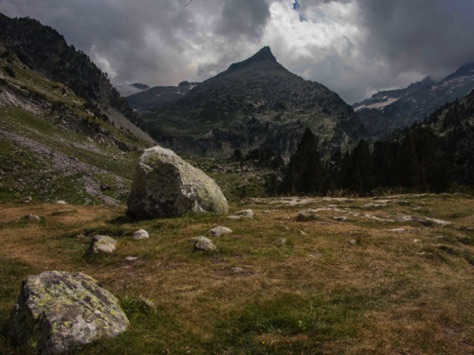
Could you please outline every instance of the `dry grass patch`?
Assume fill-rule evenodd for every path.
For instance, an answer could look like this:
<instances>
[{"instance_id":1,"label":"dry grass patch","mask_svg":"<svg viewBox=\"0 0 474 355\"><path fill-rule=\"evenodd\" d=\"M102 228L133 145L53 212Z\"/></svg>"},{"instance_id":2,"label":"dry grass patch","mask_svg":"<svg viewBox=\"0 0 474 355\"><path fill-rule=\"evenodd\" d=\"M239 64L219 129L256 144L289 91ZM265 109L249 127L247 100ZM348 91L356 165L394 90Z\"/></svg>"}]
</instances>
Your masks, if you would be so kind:
<instances>
[{"instance_id":1,"label":"dry grass patch","mask_svg":"<svg viewBox=\"0 0 474 355\"><path fill-rule=\"evenodd\" d=\"M347 222L332 219L340 212L325 209L315 221L296 222L295 218L301 206L292 205L294 199L252 201L232 209L254 208L256 219L230 220L225 216L203 216L191 214L180 218L136 222L125 219L124 208L46 205L5 205L0 220L1 264L0 281L9 284L0 289L0 321L4 324L17 295L21 281L27 274L52 269L84 272L94 277L120 298L133 323L130 330L116 339L102 341L83 351L88 354L111 353L189 353L202 354L335 353L362 354L367 353L456 354L473 352L474 270L471 257L474 253L474 233L470 228L474 209L473 199L463 195L390 197L386 207L363 207L374 199L302 199L306 208L316 209L332 205L355 214ZM211 237L218 250L211 253L195 253L189 239L201 235L208 236L208 229L224 224L235 232L222 238ZM387 222L362 217L366 213L394 218L401 213L448 220L454 224L444 227L430 227L414 222ZM109 256L87 256L86 251L93 234L107 234L120 241L116 253ZM134 241L131 234L141 227L150 233L150 239ZM30 212L45 218L38 224L26 223L22 218ZM10 349L6 339L0 337L1 344ZM138 259L126 260L130 255Z\"/></svg>"}]
</instances>

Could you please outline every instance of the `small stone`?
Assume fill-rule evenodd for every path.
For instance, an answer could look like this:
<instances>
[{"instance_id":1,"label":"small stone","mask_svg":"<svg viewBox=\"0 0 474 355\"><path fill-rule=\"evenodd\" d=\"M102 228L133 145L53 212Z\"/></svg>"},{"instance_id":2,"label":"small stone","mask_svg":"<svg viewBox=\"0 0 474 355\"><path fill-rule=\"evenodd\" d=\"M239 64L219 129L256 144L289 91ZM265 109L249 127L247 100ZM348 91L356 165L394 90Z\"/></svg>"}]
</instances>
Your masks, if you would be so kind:
<instances>
[{"instance_id":1,"label":"small stone","mask_svg":"<svg viewBox=\"0 0 474 355\"><path fill-rule=\"evenodd\" d=\"M247 210L242 210L234 213L234 215L238 216L242 218L250 218L248 219L254 218L255 214L253 210L251 209L245 209Z\"/></svg>"},{"instance_id":2,"label":"small stone","mask_svg":"<svg viewBox=\"0 0 474 355\"><path fill-rule=\"evenodd\" d=\"M299 211L296 217L296 221L302 222L305 221L309 221L317 219L318 217L314 211L308 210L301 210L303 211Z\"/></svg>"},{"instance_id":3,"label":"small stone","mask_svg":"<svg viewBox=\"0 0 474 355\"><path fill-rule=\"evenodd\" d=\"M353 246L357 245L357 240L355 239L351 239L349 242L349 244Z\"/></svg>"},{"instance_id":4,"label":"small stone","mask_svg":"<svg viewBox=\"0 0 474 355\"><path fill-rule=\"evenodd\" d=\"M21 199L21 202L25 204L29 204L33 202L33 200L31 196L27 196L29 197L25 197Z\"/></svg>"},{"instance_id":5,"label":"small stone","mask_svg":"<svg viewBox=\"0 0 474 355\"><path fill-rule=\"evenodd\" d=\"M114 252L118 243L116 240L108 236L100 235L96 235L93 239L90 246L90 251L97 254L98 253L105 253L110 254Z\"/></svg>"},{"instance_id":6,"label":"small stone","mask_svg":"<svg viewBox=\"0 0 474 355\"><path fill-rule=\"evenodd\" d=\"M24 218L28 219L26 220L30 222L38 223L42 220L41 219L39 216L31 214L29 214Z\"/></svg>"},{"instance_id":7,"label":"small stone","mask_svg":"<svg viewBox=\"0 0 474 355\"><path fill-rule=\"evenodd\" d=\"M277 241L277 245L280 246L285 246L287 243L287 238L279 238Z\"/></svg>"},{"instance_id":8,"label":"small stone","mask_svg":"<svg viewBox=\"0 0 474 355\"><path fill-rule=\"evenodd\" d=\"M135 261L139 258L137 257L135 257L129 256L125 258L126 261L131 262Z\"/></svg>"},{"instance_id":9,"label":"small stone","mask_svg":"<svg viewBox=\"0 0 474 355\"><path fill-rule=\"evenodd\" d=\"M333 219L339 221L348 221L348 218L344 216L334 216Z\"/></svg>"},{"instance_id":10,"label":"small stone","mask_svg":"<svg viewBox=\"0 0 474 355\"><path fill-rule=\"evenodd\" d=\"M230 270L234 273L242 273L244 272L243 268L239 267L232 267Z\"/></svg>"},{"instance_id":11,"label":"small stone","mask_svg":"<svg viewBox=\"0 0 474 355\"><path fill-rule=\"evenodd\" d=\"M209 231L210 234L217 237L220 237L226 234L230 234L234 232L230 229L230 228L222 226L218 226L218 227L213 228L210 230Z\"/></svg>"},{"instance_id":12,"label":"small stone","mask_svg":"<svg viewBox=\"0 0 474 355\"><path fill-rule=\"evenodd\" d=\"M58 200L54 203L62 205L67 205L67 202L63 200Z\"/></svg>"},{"instance_id":13,"label":"small stone","mask_svg":"<svg viewBox=\"0 0 474 355\"><path fill-rule=\"evenodd\" d=\"M138 229L140 230L135 231L133 235L133 238L136 240L144 239L149 238L149 234L146 230L142 229Z\"/></svg>"},{"instance_id":14,"label":"small stone","mask_svg":"<svg viewBox=\"0 0 474 355\"><path fill-rule=\"evenodd\" d=\"M197 251L213 251L217 249L215 245L213 244L211 240L205 237L201 236L198 237L194 239L194 250Z\"/></svg>"}]
</instances>

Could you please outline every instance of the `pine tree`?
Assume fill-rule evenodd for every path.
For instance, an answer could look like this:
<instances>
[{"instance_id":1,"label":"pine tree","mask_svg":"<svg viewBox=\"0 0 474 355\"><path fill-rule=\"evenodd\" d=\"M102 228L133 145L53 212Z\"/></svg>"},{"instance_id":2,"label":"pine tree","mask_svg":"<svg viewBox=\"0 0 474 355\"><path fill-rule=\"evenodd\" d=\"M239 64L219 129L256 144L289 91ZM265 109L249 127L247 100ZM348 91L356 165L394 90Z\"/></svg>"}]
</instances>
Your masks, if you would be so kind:
<instances>
[{"instance_id":1,"label":"pine tree","mask_svg":"<svg viewBox=\"0 0 474 355\"><path fill-rule=\"evenodd\" d=\"M295 153L291 157L284 174L281 190L283 193L294 194L313 194L323 192L324 172L318 149L318 140L309 127L304 133Z\"/></svg>"}]
</instances>

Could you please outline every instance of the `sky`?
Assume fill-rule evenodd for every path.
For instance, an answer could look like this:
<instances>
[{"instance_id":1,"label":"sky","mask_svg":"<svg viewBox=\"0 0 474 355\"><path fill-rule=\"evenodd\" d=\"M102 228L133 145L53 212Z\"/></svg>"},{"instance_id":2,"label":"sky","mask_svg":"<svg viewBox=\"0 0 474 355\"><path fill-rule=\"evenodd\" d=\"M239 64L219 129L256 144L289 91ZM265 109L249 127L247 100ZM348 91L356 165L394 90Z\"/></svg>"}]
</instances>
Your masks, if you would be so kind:
<instances>
[{"instance_id":1,"label":"sky","mask_svg":"<svg viewBox=\"0 0 474 355\"><path fill-rule=\"evenodd\" d=\"M0 0L0 12L11 17L31 17L54 28L63 35L68 43L85 52L102 70L106 71L115 85L138 82L153 86L176 85L182 81L203 81L225 70L234 62L241 61L251 56L264 46L269 46L277 60L290 71L306 79L319 82L336 92L348 103L357 102L383 89L402 88L429 75L437 79L453 72L463 64L474 61L474 0L132 0Z\"/></svg>"}]
</instances>

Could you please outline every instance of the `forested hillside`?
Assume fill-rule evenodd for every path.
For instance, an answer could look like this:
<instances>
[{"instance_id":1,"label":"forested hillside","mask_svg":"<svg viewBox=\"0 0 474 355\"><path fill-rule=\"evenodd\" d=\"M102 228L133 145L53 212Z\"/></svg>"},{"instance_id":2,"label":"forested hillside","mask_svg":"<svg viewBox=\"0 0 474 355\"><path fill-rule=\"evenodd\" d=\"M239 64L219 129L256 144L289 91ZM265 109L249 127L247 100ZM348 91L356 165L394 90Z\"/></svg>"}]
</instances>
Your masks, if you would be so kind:
<instances>
[{"instance_id":1,"label":"forested hillside","mask_svg":"<svg viewBox=\"0 0 474 355\"><path fill-rule=\"evenodd\" d=\"M474 91L467 96L445 105L433 114L424 122L398 132L387 138L371 144L362 139L354 149L343 154L337 152L327 161L322 161L317 146L317 139L308 128L283 173L283 180L277 189L274 185L271 190L289 194L322 194L339 190L362 194L368 194L378 190L424 191L441 192L446 191L454 185L461 186L473 186L474 179Z\"/></svg>"}]
</instances>

